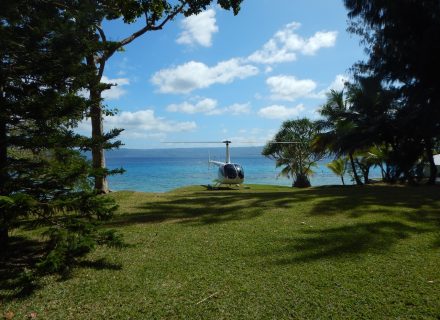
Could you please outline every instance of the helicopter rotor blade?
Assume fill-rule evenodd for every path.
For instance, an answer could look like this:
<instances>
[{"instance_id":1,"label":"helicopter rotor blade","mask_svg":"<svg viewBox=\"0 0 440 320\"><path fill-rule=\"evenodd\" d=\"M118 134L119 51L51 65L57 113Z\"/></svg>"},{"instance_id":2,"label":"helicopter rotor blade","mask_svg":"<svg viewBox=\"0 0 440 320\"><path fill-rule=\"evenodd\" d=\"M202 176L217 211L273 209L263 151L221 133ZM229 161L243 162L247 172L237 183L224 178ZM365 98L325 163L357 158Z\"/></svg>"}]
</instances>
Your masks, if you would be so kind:
<instances>
[{"instance_id":1,"label":"helicopter rotor blade","mask_svg":"<svg viewBox=\"0 0 440 320\"><path fill-rule=\"evenodd\" d=\"M225 140L223 141L171 141L163 142L161 143L168 144L218 144L222 143L226 144L230 144L233 142L229 140ZM236 144L285 144L301 144L304 142L296 141L238 141L233 143Z\"/></svg>"},{"instance_id":2,"label":"helicopter rotor blade","mask_svg":"<svg viewBox=\"0 0 440 320\"><path fill-rule=\"evenodd\" d=\"M300 144L303 142L294 141L290 142L286 141L270 141L266 143L269 144Z\"/></svg>"},{"instance_id":3,"label":"helicopter rotor blade","mask_svg":"<svg viewBox=\"0 0 440 320\"><path fill-rule=\"evenodd\" d=\"M168 142L163 142L161 143L170 144L202 144L202 143L205 144L220 143L224 143L221 141L172 141Z\"/></svg>"}]
</instances>

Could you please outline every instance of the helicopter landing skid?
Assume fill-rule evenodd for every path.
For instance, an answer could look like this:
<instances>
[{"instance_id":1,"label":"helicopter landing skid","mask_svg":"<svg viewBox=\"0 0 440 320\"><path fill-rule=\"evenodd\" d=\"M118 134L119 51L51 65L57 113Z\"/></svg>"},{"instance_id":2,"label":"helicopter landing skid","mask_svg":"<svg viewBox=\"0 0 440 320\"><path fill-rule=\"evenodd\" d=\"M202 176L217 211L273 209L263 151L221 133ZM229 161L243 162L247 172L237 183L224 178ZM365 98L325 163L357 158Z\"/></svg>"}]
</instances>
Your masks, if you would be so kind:
<instances>
[{"instance_id":1,"label":"helicopter landing skid","mask_svg":"<svg viewBox=\"0 0 440 320\"><path fill-rule=\"evenodd\" d=\"M230 187L233 185L229 184L224 184L216 182L214 185L207 185L207 189L210 190L219 190L223 187L221 186L226 186ZM235 184L235 185L239 190L240 188L240 184Z\"/></svg>"}]
</instances>

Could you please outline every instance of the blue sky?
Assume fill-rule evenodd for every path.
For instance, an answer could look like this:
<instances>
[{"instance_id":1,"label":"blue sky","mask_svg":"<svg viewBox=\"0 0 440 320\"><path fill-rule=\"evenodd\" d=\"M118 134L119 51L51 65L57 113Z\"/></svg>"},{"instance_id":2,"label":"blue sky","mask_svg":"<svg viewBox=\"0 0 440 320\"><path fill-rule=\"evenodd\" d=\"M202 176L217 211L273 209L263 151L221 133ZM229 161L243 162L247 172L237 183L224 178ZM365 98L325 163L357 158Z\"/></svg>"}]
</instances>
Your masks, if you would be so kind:
<instances>
[{"instance_id":1,"label":"blue sky","mask_svg":"<svg viewBox=\"0 0 440 320\"><path fill-rule=\"evenodd\" d=\"M107 63L104 81L119 84L104 93L106 105L120 110L119 114L105 120L105 130L120 126L126 129L120 137L126 148L162 148L175 146L161 143L165 141L218 141L229 139L241 145L261 145L272 137L284 120L304 117L317 118L316 111L325 100L325 92L331 88L340 89L353 63L364 57L358 38L346 32L347 22L346 11L341 0L244 0L241 12L236 16L215 6L197 16L187 18L179 17L170 23L161 31L147 33L127 46L124 52L115 54ZM122 39L142 26L141 22L129 25L114 21L103 25L109 39ZM90 130L88 122L79 127L84 132Z\"/></svg>"}]
</instances>

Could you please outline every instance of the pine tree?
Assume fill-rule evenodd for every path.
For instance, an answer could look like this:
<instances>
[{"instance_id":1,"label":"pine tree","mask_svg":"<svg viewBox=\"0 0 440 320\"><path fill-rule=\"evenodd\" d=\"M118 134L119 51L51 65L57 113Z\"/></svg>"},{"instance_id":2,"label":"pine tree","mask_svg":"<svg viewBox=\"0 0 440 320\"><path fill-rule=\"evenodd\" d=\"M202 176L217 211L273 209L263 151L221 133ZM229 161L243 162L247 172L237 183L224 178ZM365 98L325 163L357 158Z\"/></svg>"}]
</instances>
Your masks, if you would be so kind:
<instances>
[{"instance_id":1,"label":"pine tree","mask_svg":"<svg viewBox=\"0 0 440 320\"><path fill-rule=\"evenodd\" d=\"M1 1L0 10L0 200L0 250L7 247L9 232L23 216L31 216L35 221L48 226L48 253L39 266L51 271L59 271L73 261L75 257L86 253L99 242L113 236L98 234L96 226L98 221L110 218L116 205L108 199L100 197L92 190L90 175L92 171L90 164L79 152L90 144L87 139L74 133L73 129L89 108L88 101L77 94L95 74L84 62L88 52L94 49L87 40L90 33L88 16L81 14L81 10L70 10L76 2L67 0L55 3L36 0Z\"/></svg>"}]
</instances>

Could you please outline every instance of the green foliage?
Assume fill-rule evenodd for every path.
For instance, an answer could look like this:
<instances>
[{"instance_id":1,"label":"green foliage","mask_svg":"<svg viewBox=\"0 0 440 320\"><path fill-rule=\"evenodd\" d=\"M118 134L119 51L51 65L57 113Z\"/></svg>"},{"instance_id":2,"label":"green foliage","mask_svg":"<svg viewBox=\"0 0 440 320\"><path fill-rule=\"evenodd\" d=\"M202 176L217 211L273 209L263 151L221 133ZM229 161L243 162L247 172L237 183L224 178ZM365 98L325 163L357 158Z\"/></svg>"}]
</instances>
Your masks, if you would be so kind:
<instances>
[{"instance_id":1,"label":"green foliage","mask_svg":"<svg viewBox=\"0 0 440 320\"><path fill-rule=\"evenodd\" d=\"M111 229L107 229L99 232L96 239L97 240L97 244L102 245L106 245L110 247L118 248L122 248L127 246L127 245L124 241L122 235L115 230Z\"/></svg>"},{"instance_id":2,"label":"green foliage","mask_svg":"<svg viewBox=\"0 0 440 320\"><path fill-rule=\"evenodd\" d=\"M440 2L432 0L403 0L398 2L390 0L379 1L371 0L364 1L356 0L345 0L345 4L348 10L351 23L349 30L361 36L368 55L368 59L355 65L353 69L358 76L378 78L386 87L395 87L396 96L393 102L385 106L383 113L388 123L381 121L371 130L378 136L388 136L385 141L392 147L390 157L396 165L394 179L400 179L410 181L414 178L412 171L417 162L422 158L426 159L431 168L429 183L435 183L436 168L433 159L433 150L440 137L440 81L438 76L440 49L440 33L438 32L440 24ZM370 121L376 120L371 117Z\"/></svg>"},{"instance_id":3,"label":"green foliage","mask_svg":"<svg viewBox=\"0 0 440 320\"><path fill-rule=\"evenodd\" d=\"M30 214L35 204L35 200L30 196L26 194L22 193L16 193L8 196L0 196L0 226L8 230L9 229L15 226L19 218ZM8 239L2 239L4 241Z\"/></svg>"},{"instance_id":4,"label":"green foliage","mask_svg":"<svg viewBox=\"0 0 440 320\"><path fill-rule=\"evenodd\" d=\"M315 150L332 153L339 156L353 151L354 147L350 145L353 143L347 137L353 129L354 125L350 114L350 110L343 90L339 91L331 90L327 95L327 102L318 110L324 119L319 122L322 130L317 136L313 143Z\"/></svg>"},{"instance_id":5,"label":"green foliage","mask_svg":"<svg viewBox=\"0 0 440 320\"><path fill-rule=\"evenodd\" d=\"M347 159L342 158L338 158L334 160L326 165L332 172L340 177L343 185L345 185L344 176L346 172L347 168Z\"/></svg>"},{"instance_id":6,"label":"green foliage","mask_svg":"<svg viewBox=\"0 0 440 320\"><path fill-rule=\"evenodd\" d=\"M324 155L321 151L316 151L311 147L316 135L320 132L320 128L319 124L304 118L304 119L285 121L278 132L275 136L273 141L265 145L262 152L265 156L276 161L276 167L283 167L280 176L293 177L293 186L298 187L310 187L309 175L313 174L312 168Z\"/></svg>"},{"instance_id":7,"label":"green foliage","mask_svg":"<svg viewBox=\"0 0 440 320\"><path fill-rule=\"evenodd\" d=\"M98 245L107 245L111 247L120 248L125 246L121 235L114 230L99 230L96 223L89 220L80 219L77 217L72 216L56 220L58 224L48 229L44 234L48 239L47 255L36 265L38 273L55 273L68 274L71 267L76 265L79 259L94 249Z\"/></svg>"},{"instance_id":8,"label":"green foliage","mask_svg":"<svg viewBox=\"0 0 440 320\"><path fill-rule=\"evenodd\" d=\"M96 244L93 238L94 230L93 226L88 223L83 223L77 220L71 220L69 219L60 226L51 227L45 234L49 239L49 251L42 261L37 264L37 268L41 271L52 273L55 272L66 272L71 265L75 262L75 258L83 255L91 251Z\"/></svg>"},{"instance_id":9,"label":"green foliage","mask_svg":"<svg viewBox=\"0 0 440 320\"><path fill-rule=\"evenodd\" d=\"M87 160L76 151L63 149L51 152L47 151L37 158L41 163L32 171L22 170L20 179L27 182L21 185L24 193L17 193L7 197L0 197L0 208L5 215L1 221L2 225L7 225L11 228L20 216L31 216L38 225L49 226L45 234L48 239L46 254L37 266L39 272L65 272L76 263L76 259L93 250L97 244L113 243L118 244L122 241L114 232L97 229L99 221L108 221L117 207L112 199L96 195L91 186L89 176L90 166Z\"/></svg>"},{"instance_id":10,"label":"green foliage","mask_svg":"<svg viewBox=\"0 0 440 320\"><path fill-rule=\"evenodd\" d=\"M47 228L47 248L38 267L49 272L66 270L77 258L87 253L106 238L100 235L99 222L110 219L117 205L111 199L99 197L92 189L91 182L94 173L90 163L79 151L87 148L88 139L74 133L73 129L87 112L90 106L88 100L78 95L78 91L86 88L90 80L97 77L85 62L87 56L96 49L90 41L90 12L80 10L82 4L66 0L55 2L18 0L2 2L0 6L0 111L0 249L8 249L9 231L20 224L24 218L31 220L30 226L40 232ZM114 136L118 133L114 131L108 135Z\"/></svg>"},{"instance_id":11,"label":"green foliage","mask_svg":"<svg viewBox=\"0 0 440 320\"><path fill-rule=\"evenodd\" d=\"M424 146L402 122L400 116L403 102L396 88L391 86L386 87L381 79L377 77L364 77L358 74L353 81L345 84L345 91L331 91L328 95L327 102L321 107L320 112L324 118L321 122L323 130L318 136L314 143L314 147L318 150L325 150L329 153L338 156L348 156L350 163L350 172L357 184L362 184L360 176L363 176L364 183L370 182L368 177L371 166L377 166L381 167L384 179L390 182L399 180L406 181L411 181L414 176L413 167L423 156ZM372 157L372 149L376 156Z\"/></svg>"},{"instance_id":12,"label":"green foliage","mask_svg":"<svg viewBox=\"0 0 440 320\"><path fill-rule=\"evenodd\" d=\"M321 107L320 112L324 119L318 122L322 130L316 136L313 142L313 149L318 152L322 152L339 157L343 156L347 156L350 162L351 168L355 182L360 186L362 183L357 172L353 155L356 150L363 147L358 138L355 121L356 116L354 115L343 90L339 91L331 90L327 95L327 102Z\"/></svg>"}]
</instances>

